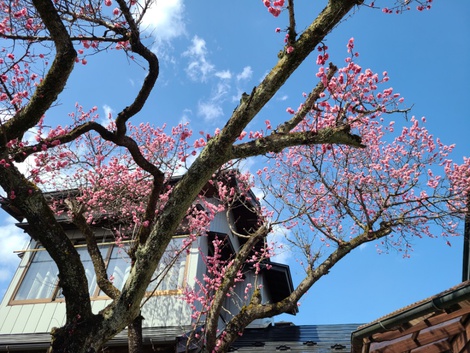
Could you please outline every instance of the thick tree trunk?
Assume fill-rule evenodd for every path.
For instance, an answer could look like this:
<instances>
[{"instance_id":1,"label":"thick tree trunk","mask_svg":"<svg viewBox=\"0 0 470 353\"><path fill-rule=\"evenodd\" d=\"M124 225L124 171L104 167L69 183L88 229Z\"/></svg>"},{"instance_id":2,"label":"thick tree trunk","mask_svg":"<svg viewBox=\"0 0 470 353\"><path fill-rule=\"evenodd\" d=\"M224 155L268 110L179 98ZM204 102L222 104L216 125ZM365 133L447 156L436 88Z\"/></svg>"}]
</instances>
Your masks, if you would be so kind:
<instances>
[{"instance_id":1,"label":"thick tree trunk","mask_svg":"<svg viewBox=\"0 0 470 353\"><path fill-rule=\"evenodd\" d=\"M50 353L92 353L97 352L102 344L94 342L97 338L96 332L100 322L101 316L95 316L93 320L89 320L83 321L79 318L75 321L60 328L53 328L51 333L52 337Z\"/></svg>"},{"instance_id":2,"label":"thick tree trunk","mask_svg":"<svg viewBox=\"0 0 470 353\"><path fill-rule=\"evenodd\" d=\"M128 353L143 353L143 343L142 326L143 316L139 314L128 327Z\"/></svg>"}]
</instances>

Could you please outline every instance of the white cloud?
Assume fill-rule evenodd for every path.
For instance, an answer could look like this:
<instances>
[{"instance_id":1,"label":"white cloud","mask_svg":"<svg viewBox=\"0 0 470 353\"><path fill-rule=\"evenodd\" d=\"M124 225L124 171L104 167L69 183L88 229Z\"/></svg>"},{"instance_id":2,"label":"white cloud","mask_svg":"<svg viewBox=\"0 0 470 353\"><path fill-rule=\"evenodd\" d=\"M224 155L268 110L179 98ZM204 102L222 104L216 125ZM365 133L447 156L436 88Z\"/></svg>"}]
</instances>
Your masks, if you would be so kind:
<instances>
[{"instance_id":1,"label":"white cloud","mask_svg":"<svg viewBox=\"0 0 470 353\"><path fill-rule=\"evenodd\" d=\"M207 54L206 43L204 39L200 38L196 35L195 35L192 40L192 44L188 49L183 55L199 57L203 57Z\"/></svg>"},{"instance_id":2,"label":"white cloud","mask_svg":"<svg viewBox=\"0 0 470 353\"><path fill-rule=\"evenodd\" d=\"M282 95L282 96L277 98L277 100L282 101L286 101L288 99L288 95Z\"/></svg>"},{"instance_id":3,"label":"white cloud","mask_svg":"<svg viewBox=\"0 0 470 353\"><path fill-rule=\"evenodd\" d=\"M214 120L223 115L223 111L220 105L217 104L213 102L199 102L198 107L198 115L203 117L204 121L208 123L210 122L214 122Z\"/></svg>"},{"instance_id":4,"label":"white cloud","mask_svg":"<svg viewBox=\"0 0 470 353\"><path fill-rule=\"evenodd\" d=\"M188 48L182 55L189 58L189 63L186 69L187 74L192 80L199 81L206 81L210 73L214 72L214 66L207 59L207 51L206 44L205 40L195 35L192 40L192 44Z\"/></svg>"},{"instance_id":5,"label":"white cloud","mask_svg":"<svg viewBox=\"0 0 470 353\"><path fill-rule=\"evenodd\" d=\"M246 66L241 73L237 74L236 79L237 77L237 81L243 80L247 80L251 79L253 72L250 66Z\"/></svg>"},{"instance_id":6,"label":"white cloud","mask_svg":"<svg viewBox=\"0 0 470 353\"><path fill-rule=\"evenodd\" d=\"M170 41L182 35L186 34L186 30L184 20L184 0L165 0L163 1L152 1L152 5L148 8L142 21L142 28L146 31L150 32L155 39L157 48L163 43Z\"/></svg>"},{"instance_id":7,"label":"white cloud","mask_svg":"<svg viewBox=\"0 0 470 353\"><path fill-rule=\"evenodd\" d=\"M215 73L215 76L219 78L224 80L228 80L232 78L232 73L228 70L222 70L224 71L219 71Z\"/></svg>"},{"instance_id":8,"label":"white cloud","mask_svg":"<svg viewBox=\"0 0 470 353\"><path fill-rule=\"evenodd\" d=\"M114 110L109 106L105 104L102 108L104 110L104 114L100 120L100 124L101 124L104 126L108 126L112 119L114 112Z\"/></svg>"},{"instance_id":9,"label":"white cloud","mask_svg":"<svg viewBox=\"0 0 470 353\"><path fill-rule=\"evenodd\" d=\"M184 109L182 115L180 119L180 123L184 125L184 124L188 124L192 121L191 120L190 116L194 114L193 113L190 109Z\"/></svg>"},{"instance_id":10,"label":"white cloud","mask_svg":"<svg viewBox=\"0 0 470 353\"><path fill-rule=\"evenodd\" d=\"M108 117L111 113L111 116L114 111L111 107L105 104L102 108L103 108L105 115L105 117Z\"/></svg>"},{"instance_id":11,"label":"white cloud","mask_svg":"<svg viewBox=\"0 0 470 353\"><path fill-rule=\"evenodd\" d=\"M219 82L216 86L212 93L211 100L214 101L219 101L223 100L230 90L230 85L228 84L223 82Z\"/></svg>"}]
</instances>

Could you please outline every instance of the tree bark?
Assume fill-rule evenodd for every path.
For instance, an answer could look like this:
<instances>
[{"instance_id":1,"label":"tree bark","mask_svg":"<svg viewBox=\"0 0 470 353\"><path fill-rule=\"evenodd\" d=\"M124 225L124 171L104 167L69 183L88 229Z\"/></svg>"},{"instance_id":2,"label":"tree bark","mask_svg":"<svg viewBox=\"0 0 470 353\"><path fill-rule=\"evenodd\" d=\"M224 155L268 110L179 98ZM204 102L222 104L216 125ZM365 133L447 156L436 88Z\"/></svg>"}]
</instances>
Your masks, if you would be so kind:
<instances>
[{"instance_id":1,"label":"tree bark","mask_svg":"<svg viewBox=\"0 0 470 353\"><path fill-rule=\"evenodd\" d=\"M140 313L132 322L128 327L128 349L129 353L143 353L143 338L142 327L143 317Z\"/></svg>"}]
</instances>

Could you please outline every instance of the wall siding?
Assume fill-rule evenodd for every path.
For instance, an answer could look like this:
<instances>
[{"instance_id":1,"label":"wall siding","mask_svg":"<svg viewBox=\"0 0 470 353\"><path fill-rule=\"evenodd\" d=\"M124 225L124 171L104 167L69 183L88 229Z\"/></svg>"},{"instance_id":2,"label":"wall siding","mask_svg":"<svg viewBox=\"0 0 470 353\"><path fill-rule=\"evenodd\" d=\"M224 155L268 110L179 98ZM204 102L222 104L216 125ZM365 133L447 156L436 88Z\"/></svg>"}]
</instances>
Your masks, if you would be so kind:
<instances>
[{"instance_id":1,"label":"wall siding","mask_svg":"<svg viewBox=\"0 0 470 353\"><path fill-rule=\"evenodd\" d=\"M32 307L29 317L26 323L23 328L23 333L27 333L38 332L37 329L39 322L43 319L45 310L46 310L47 304L37 304L33 305L28 305Z\"/></svg>"},{"instance_id":2,"label":"wall siding","mask_svg":"<svg viewBox=\"0 0 470 353\"><path fill-rule=\"evenodd\" d=\"M12 306L8 312L8 313L7 317L4 317L4 323L2 327L2 332L0 333L11 334L13 329L15 325L18 317L21 311L21 306Z\"/></svg>"},{"instance_id":3,"label":"wall siding","mask_svg":"<svg viewBox=\"0 0 470 353\"><path fill-rule=\"evenodd\" d=\"M181 299L181 295L166 295L162 296L154 296L149 299L142 309L142 315L144 318L143 327L164 327L185 326L191 324L191 311L188 305Z\"/></svg>"},{"instance_id":4,"label":"wall siding","mask_svg":"<svg viewBox=\"0 0 470 353\"><path fill-rule=\"evenodd\" d=\"M66 314L66 306L64 302L57 302L59 303L54 303L54 310L50 320L48 326L45 330L40 332L50 332L52 328L56 327L60 327L64 325L65 324ZM42 324L42 320L41 319L40 324ZM52 304L48 304L48 306L50 305Z\"/></svg>"},{"instance_id":5,"label":"wall siding","mask_svg":"<svg viewBox=\"0 0 470 353\"><path fill-rule=\"evenodd\" d=\"M11 308L11 306L1 306L0 309L0 334L2 333L6 333L3 329L6 325L7 319L9 315L9 312Z\"/></svg>"}]
</instances>

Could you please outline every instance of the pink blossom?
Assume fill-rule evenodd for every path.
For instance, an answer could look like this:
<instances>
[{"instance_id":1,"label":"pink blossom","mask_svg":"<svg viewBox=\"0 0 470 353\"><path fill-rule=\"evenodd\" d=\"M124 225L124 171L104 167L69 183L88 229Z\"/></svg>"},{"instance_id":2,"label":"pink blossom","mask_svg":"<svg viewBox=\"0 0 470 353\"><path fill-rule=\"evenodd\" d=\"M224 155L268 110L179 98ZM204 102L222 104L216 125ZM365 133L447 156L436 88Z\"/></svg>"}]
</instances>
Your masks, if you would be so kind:
<instances>
[{"instance_id":1,"label":"pink blossom","mask_svg":"<svg viewBox=\"0 0 470 353\"><path fill-rule=\"evenodd\" d=\"M274 17L278 17L281 12L281 10L277 8L271 7L269 7L268 10Z\"/></svg>"}]
</instances>

